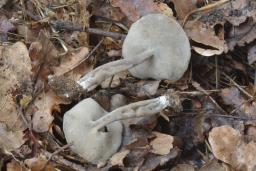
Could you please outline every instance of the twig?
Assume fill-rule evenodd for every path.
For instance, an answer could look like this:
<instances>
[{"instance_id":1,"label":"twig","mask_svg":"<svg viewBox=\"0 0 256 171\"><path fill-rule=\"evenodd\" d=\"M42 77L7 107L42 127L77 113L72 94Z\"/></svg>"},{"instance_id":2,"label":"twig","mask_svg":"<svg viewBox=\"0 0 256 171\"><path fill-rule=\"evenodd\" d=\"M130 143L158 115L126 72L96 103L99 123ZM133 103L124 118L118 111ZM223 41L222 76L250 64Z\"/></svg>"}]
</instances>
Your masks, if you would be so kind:
<instances>
[{"instance_id":1,"label":"twig","mask_svg":"<svg viewBox=\"0 0 256 171\"><path fill-rule=\"evenodd\" d=\"M251 99L253 99L253 96L246 91L238 84L230 77L226 74L225 73L221 73L227 78L228 78L231 83L235 85L233 86L235 86L243 93Z\"/></svg>"},{"instance_id":2,"label":"twig","mask_svg":"<svg viewBox=\"0 0 256 171\"><path fill-rule=\"evenodd\" d=\"M63 151L72 145L73 144L68 144L64 145L63 147L61 147L50 155L48 159L49 162L55 154L56 155L62 151Z\"/></svg>"},{"instance_id":3,"label":"twig","mask_svg":"<svg viewBox=\"0 0 256 171\"><path fill-rule=\"evenodd\" d=\"M43 154L48 158L50 158L52 156L52 159L51 160L57 163L64 165L73 169L73 170L80 171L87 171L87 169L82 166L69 161L57 155L53 156L52 155L53 154L47 151L43 151Z\"/></svg>"},{"instance_id":4,"label":"twig","mask_svg":"<svg viewBox=\"0 0 256 171\"><path fill-rule=\"evenodd\" d=\"M200 84L194 81L193 80L192 84L197 90L201 91L206 94L209 98L221 112L227 115L229 114L223 109L221 107L210 95L209 93L200 86Z\"/></svg>"},{"instance_id":5,"label":"twig","mask_svg":"<svg viewBox=\"0 0 256 171\"><path fill-rule=\"evenodd\" d=\"M124 34L113 32L106 31L95 28L84 28L80 26L74 26L71 22L57 21L52 21L51 23L54 28L58 30L64 29L70 31L74 31L87 32L93 34L109 37L119 40L119 39L124 40L126 36L125 34Z\"/></svg>"}]
</instances>

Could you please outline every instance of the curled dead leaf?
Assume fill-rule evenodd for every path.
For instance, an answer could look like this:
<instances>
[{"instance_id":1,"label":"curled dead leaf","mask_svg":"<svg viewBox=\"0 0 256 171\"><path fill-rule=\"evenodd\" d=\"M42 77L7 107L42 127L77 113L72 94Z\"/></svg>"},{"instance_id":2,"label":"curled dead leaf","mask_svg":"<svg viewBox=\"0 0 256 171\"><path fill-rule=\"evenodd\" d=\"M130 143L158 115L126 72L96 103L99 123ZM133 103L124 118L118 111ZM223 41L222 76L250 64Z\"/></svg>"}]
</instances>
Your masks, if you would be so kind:
<instances>
[{"instance_id":1,"label":"curled dead leaf","mask_svg":"<svg viewBox=\"0 0 256 171\"><path fill-rule=\"evenodd\" d=\"M113 155L110 159L110 161L111 165L115 166L116 165L120 166L124 166L123 159L124 161L124 159L130 151L131 150L123 150L125 151L121 151Z\"/></svg>"},{"instance_id":2,"label":"curled dead leaf","mask_svg":"<svg viewBox=\"0 0 256 171\"><path fill-rule=\"evenodd\" d=\"M164 134L157 132L153 132L153 134L157 137L149 143L152 148L151 152L155 154L163 155L167 155L173 147L173 143L174 139L171 135Z\"/></svg>"},{"instance_id":3,"label":"curled dead leaf","mask_svg":"<svg viewBox=\"0 0 256 171\"><path fill-rule=\"evenodd\" d=\"M212 151L214 155L217 159L221 160L229 164L238 170L249 171L254 171L256 167L255 159L256 153L256 143L254 142L250 142L248 143L244 142L240 133L231 127L227 125L223 125L225 126L217 127L213 128L209 134L209 142L212 148Z\"/></svg>"}]
</instances>

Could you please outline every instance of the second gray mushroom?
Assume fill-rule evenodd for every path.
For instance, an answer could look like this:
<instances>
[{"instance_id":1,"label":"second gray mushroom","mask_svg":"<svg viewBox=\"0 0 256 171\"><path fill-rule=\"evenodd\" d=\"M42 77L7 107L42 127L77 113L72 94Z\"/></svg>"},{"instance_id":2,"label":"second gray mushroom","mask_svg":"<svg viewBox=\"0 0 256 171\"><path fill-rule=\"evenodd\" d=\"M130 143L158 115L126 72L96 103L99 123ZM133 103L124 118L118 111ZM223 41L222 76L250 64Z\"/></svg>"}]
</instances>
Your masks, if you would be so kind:
<instances>
[{"instance_id":1,"label":"second gray mushroom","mask_svg":"<svg viewBox=\"0 0 256 171\"><path fill-rule=\"evenodd\" d=\"M166 79L176 81L182 77L188 66L191 54L189 40L185 32L176 20L162 14L150 14L143 17L134 23L132 25L124 41L122 48L122 53L123 59L108 63L97 68L80 79L77 83L82 86L85 90L90 91L97 87L104 80L117 73L128 69L133 76L141 79L152 78L158 80Z\"/></svg>"}]
</instances>

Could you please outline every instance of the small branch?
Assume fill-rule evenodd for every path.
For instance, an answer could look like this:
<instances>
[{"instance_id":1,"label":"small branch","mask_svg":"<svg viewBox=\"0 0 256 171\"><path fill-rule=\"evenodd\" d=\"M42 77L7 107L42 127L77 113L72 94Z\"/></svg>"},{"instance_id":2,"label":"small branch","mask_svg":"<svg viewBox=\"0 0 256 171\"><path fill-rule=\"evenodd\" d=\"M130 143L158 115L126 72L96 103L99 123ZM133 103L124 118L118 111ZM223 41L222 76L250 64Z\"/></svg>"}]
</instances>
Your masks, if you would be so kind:
<instances>
[{"instance_id":1,"label":"small branch","mask_svg":"<svg viewBox=\"0 0 256 171\"><path fill-rule=\"evenodd\" d=\"M113 32L106 31L94 28L84 28L80 26L74 26L71 22L57 21L52 21L51 23L55 29L60 30L62 29L70 31L74 31L87 32L91 34L102 35L100 36L110 37L114 39L120 40L118 39L124 40L126 36L125 34L124 34Z\"/></svg>"},{"instance_id":2,"label":"small branch","mask_svg":"<svg viewBox=\"0 0 256 171\"><path fill-rule=\"evenodd\" d=\"M100 84L105 80L113 75L117 73L131 68L136 66L137 65L142 63L153 55L153 51L151 50L149 50L139 55L139 58L135 58L138 60L128 59L123 59L108 63L97 68L87 74L78 81L77 82L79 85L83 87L86 91L90 91L97 87Z\"/></svg>"},{"instance_id":3,"label":"small branch","mask_svg":"<svg viewBox=\"0 0 256 171\"><path fill-rule=\"evenodd\" d=\"M64 165L73 169L73 170L82 171L86 171L87 169L82 166L69 161L57 155L53 155L53 154L47 151L43 151L43 153L47 158L51 158L51 160L57 163Z\"/></svg>"}]
</instances>

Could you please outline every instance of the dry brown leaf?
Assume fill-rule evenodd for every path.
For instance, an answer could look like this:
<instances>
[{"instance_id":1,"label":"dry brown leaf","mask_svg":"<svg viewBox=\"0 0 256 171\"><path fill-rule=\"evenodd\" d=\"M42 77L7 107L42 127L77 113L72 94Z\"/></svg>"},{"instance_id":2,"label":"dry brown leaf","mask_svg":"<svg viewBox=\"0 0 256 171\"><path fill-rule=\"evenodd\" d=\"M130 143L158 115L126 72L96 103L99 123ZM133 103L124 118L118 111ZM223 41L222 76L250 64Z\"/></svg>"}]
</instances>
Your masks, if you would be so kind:
<instances>
[{"instance_id":1,"label":"dry brown leaf","mask_svg":"<svg viewBox=\"0 0 256 171\"><path fill-rule=\"evenodd\" d=\"M29 102L31 98L32 90L32 83L31 78L32 74L31 69L31 63L26 46L22 42L18 42L11 46L0 47L0 59L1 63L0 72L1 77L0 78L0 122L5 123L10 130L14 131L23 130L26 128L21 117L21 108L26 106ZM16 99L17 101L20 103L16 103ZM17 99L18 97L20 100Z\"/></svg>"},{"instance_id":2,"label":"dry brown leaf","mask_svg":"<svg viewBox=\"0 0 256 171\"><path fill-rule=\"evenodd\" d=\"M172 16L172 10L165 5L160 3L162 5L160 5L157 3L153 2L153 0L132 0L128 1L124 0L111 0L111 4L116 7L119 7L121 10L127 17L131 22L135 22L136 21L141 17L148 14L153 13L161 13L169 15L167 16Z\"/></svg>"},{"instance_id":3,"label":"dry brown leaf","mask_svg":"<svg viewBox=\"0 0 256 171\"><path fill-rule=\"evenodd\" d=\"M25 168L20 165L17 161L13 160L10 160L12 161L7 164L7 169L6 167L7 171L25 171Z\"/></svg>"},{"instance_id":4,"label":"dry brown leaf","mask_svg":"<svg viewBox=\"0 0 256 171\"><path fill-rule=\"evenodd\" d=\"M214 30L214 27L206 24L200 21L189 21L185 26L185 28L186 32L191 39L196 42L209 47L210 48L202 48L194 46L193 47L194 50L200 54L204 56L211 56L215 54L219 55L220 54L228 51L228 48L226 43L224 39L224 33L217 35L216 34Z\"/></svg>"},{"instance_id":5,"label":"dry brown leaf","mask_svg":"<svg viewBox=\"0 0 256 171\"><path fill-rule=\"evenodd\" d=\"M83 47L76 53L71 54L73 55L67 55L61 58L61 61L59 66L55 66L53 69L54 73L54 75L58 76L62 75L67 72L73 70L73 68L83 60L89 52L89 49L87 47ZM78 75L73 77L79 77L76 79L73 80L78 80L81 76L81 74ZM89 65L87 64L80 64L83 65ZM86 73L81 73L84 74ZM72 74L75 75L77 74Z\"/></svg>"},{"instance_id":6,"label":"dry brown leaf","mask_svg":"<svg viewBox=\"0 0 256 171\"><path fill-rule=\"evenodd\" d=\"M173 136L165 134L164 134L157 132L153 132L153 134L157 137L151 141L150 144L150 145L152 148L151 152L155 154L163 155L167 155L173 147L173 143L174 139Z\"/></svg>"},{"instance_id":7,"label":"dry brown leaf","mask_svg":"<svg viewBox=\"0 0 256 171\"><path fill-rule=\"evenodd\" d=\"M247 43L249 43L255 40L255 30L256 2L253 0L235 0L231 2L223 4L222 6L216 7L210 10L206 10L203 12L198 12L195 19L187 21L185 25L185 29L191 39L196 42L208 47L201 47L198 45L192 47L196 52L204 56L208 56L219 55L229 50L233 50L235 45L243 46ZM225 33L226 29L224 31L224 24L227 23L232 25L232 29L228 30L228 33ZM223 38L225 34L225 39Z\"/></svg>"},{"instance_id":8,"label":"dry brown leaf","mask_svg":"<svg viewBox=\"0 0 256 171\"><path fill-rule=\"evenodd\" d=\"M249 140L256 142L256 127L252 125L249 125L246 131L246 135Z\"/></svg>"},{"instance_id":9,"label":"dry brown leaf","mask_svg":"<svg viewBox=\"0 0 256 171\"><path fill-rule=\"evenodd\" d=\"M111 18L111 19L116 21L120 21L125 18L125 16L119 8L116 8L111 5L105 1L105 3L99 2L101 1L96 1L96 2L93 7L92 11L92 15L101 16L107 18Z\"/></svg>"},{"instance_id":10,"label":"dry brown leaf","mask_svg":"<svg viewBox=\"0 0 256 171\"><path fill-rule=\"evenodd\" d=\"M225 126L217 127L213 128L209 134L209 142L211 146L212 150L213 153L216 158L225 162L229 164L238 170L249 171L254 171L256 167L256 162L255 164L256 156L256 143L254 142L250 142L248 143L244 142L240 133L231 127L227 125L223 125Z\"/></svg>"},{"instance_id":11,"label":"dry brown leaf","mask_svg":"<svg viewBox=\"0 0 256 171\"><path fill-rule=\"evenodd\" d=\"M8 151L12 151L17 149L25 142L23 138L23 132L21 130L17 131L13 131L9 130L6 124L2 123L0 123L0 148L2 148Z\"/></svg>"},{"instance_id":12,"label":"dry brown leaf","mask_svg":"<svg viewBox=\"0 0 256 171\"><path fill-rule=\"evenodd\" d=\"M121 151L113 155L110 159L110 161L111 165L116 166L114 165L120 166L124 166L123 159L124 161L124 159L130 151L131 150L123 150L125 151Z\"/></svg>"},{"instance_id":13,"label":"dry brown leaf","mask_svg":"<svg viewBox=\"0 0 256 171\"><path fill-rule=\"evenodd\" d=\"M44 132L48 131L53 120L52 111L60 109L59 108L58 104L67 104L67 102L62 99L61 99L55 95L55 93L51 91L47 91L49 92L42 92L42 93L38 95L33 104L33 105L31 113L33 113L32 123L33 125L33 130L37 132Z\"/></svg>"},{"instance_id":14,"label":"dry brown leaf","mask_svg":"<svg viewBox=\"0 0 256 171\"><path fill-rule=\"evenodd\" d=\"M188 13L195 9L196 9L196 1L194 0L173 0L175 11L177 12L177 16L179 20L181 20L185 18Z\"/></svg>"},{"instance_id":15,"label":"dry brown leaf","mask_svg":"<svg viewBox=\"0 0 256 171\"><path fill-rule=\"evenodd\" d=\"M173 168L169 171L195 171L194 167L192 165L186 164L179 164L177 165Z\"/></svg>"},{"instance_id":16,"label":"dry brown leaf","mask_svg":"<svg viewBox=\"0 0 256 171\"><path fill-rule=\"evenodd\" d=\"M55 168L48 162L47 161L46 157L41 155L38 157L33 158L29 159L27 159L23 162L30 168L31 171L55 171Z\"/></svg>"}]
</instances>

